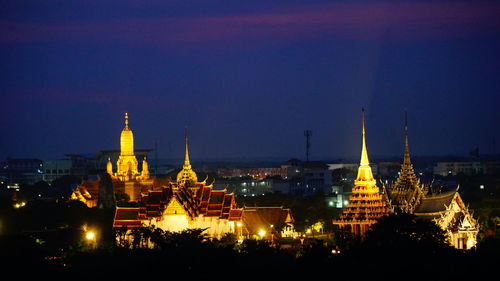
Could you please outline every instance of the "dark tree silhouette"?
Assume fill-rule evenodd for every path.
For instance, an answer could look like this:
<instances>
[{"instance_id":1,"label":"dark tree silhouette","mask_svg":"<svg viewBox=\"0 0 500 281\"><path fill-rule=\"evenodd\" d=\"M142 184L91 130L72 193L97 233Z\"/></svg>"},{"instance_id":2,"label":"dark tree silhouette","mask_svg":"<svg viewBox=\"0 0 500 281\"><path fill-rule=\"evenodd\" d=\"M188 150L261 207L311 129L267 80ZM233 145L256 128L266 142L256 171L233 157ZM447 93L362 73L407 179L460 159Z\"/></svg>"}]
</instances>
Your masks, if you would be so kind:
<instances>
[{"instance_id":1,"label":"dark tree silhouette","mask_svg":"<svg viewBox=\"0 0 500 281\"><path fill-rule=\"evenodd\" d=\"M423 251L436 251L450 248L447 242L446 232L444 231L432 221L420 219L416 216L411 214L391 214L381 219L371 227L371 229L366 233L366 237L363 243L364 247L374 248L373 247L388 249L409 249Z\"/></svg>"}]
</instances>

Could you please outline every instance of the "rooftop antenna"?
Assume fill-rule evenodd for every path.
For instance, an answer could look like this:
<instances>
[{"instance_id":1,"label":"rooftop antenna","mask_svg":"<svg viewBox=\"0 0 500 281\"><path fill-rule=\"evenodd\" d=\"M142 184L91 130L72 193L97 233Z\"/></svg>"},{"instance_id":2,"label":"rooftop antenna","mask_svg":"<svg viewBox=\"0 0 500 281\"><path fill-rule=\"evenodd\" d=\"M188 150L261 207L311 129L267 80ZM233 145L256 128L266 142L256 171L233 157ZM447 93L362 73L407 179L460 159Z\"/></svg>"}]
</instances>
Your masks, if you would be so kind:
<instances>
[{"instance_id":1,"label":"rooftop antenna","mask_svg":"<svg viewBox=\"0 0 500 281\"><path fill-rule=\"evenodd\" d=\"M306 161L309 162L310 150L310 138L312 135L312 131L310 130L306 130L304 131L304 135L306 138Z\"/></svg>"}]
</instances>

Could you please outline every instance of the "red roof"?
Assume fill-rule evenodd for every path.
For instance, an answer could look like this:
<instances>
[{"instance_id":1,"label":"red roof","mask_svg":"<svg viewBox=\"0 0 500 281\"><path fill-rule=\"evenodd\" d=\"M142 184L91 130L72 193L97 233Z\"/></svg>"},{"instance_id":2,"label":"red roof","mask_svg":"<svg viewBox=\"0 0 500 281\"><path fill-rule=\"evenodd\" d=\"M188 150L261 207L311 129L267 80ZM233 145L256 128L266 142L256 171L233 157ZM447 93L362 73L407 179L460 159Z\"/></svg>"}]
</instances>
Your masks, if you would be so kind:
<instances>
[{"instance_id":1,"label":"red roof","mask_svg":"<svg viewBox=\"0 0 500 281\"><path fill-rule=\"evenodd\" d=\"M115 215L113 227L140 227L142 224L140 217L139 219L140 208L136 207L129 207L123 208L118 206L115 212Z\"/></svg>"},{"instance_id":2,"label":"red roof","mask_svg":"<svg viewBox=\"0 0 500 281\"><path fill-rule=\"evenodd\" d=\"M141 199L138 208L118 208L115 217L115 227L124 226L140 226L141 220L146 220L160 217L170 201L174 198L180 203L189 215L194 218L200 215L212 217L218 217L222 219L228 219L232 221L241 220L242 209L236 209L236 204L234 198L234 194L227 194L225 190L215 190L210 186L206 186L202 184L197 184L198 189L192 189L182 188L174 189L172 185L164 186L161 191L151 191L141 194ZM124 219L125 216L130 219Z\"/></svg>"}]
</instances>

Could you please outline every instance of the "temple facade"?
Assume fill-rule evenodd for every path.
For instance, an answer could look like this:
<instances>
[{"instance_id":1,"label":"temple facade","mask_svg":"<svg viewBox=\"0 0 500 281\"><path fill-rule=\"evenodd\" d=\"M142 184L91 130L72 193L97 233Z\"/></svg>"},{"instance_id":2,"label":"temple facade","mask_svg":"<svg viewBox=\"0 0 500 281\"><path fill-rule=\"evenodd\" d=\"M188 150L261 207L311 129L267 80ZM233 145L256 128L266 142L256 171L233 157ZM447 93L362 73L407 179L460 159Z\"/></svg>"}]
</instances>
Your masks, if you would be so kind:
<instances>
[{"instance_id":1,"label":"temple facade","mask_svg":"<svg viewBox=\"0 0 500 281\"><path fill-rule=\"evenodd\" d=\"M479 224L463 201L458 191L458 187L454 190L449 191L435 190L429 185L422 184L416 175L410 158L407 121L405 117L405 135L404 156L399 175L394 183L386 187L387 197L394 212L411 213L422 219L431 220L447 233L449 243L456 248L461 249L470 249L476 245L479 228Z\"/></svg>"},{"instance_id":2,"label":"temple facade","mask_svg":"<svg viewBox=\"0 0 500 281\"><path fill-rule=\"evenodd\" d=\"M365 124L363 110L362 121L362 148L360 164L358 170L357 177L354 182L354 186L349 197L349 203L342 211L338 219L333 220L333 224L339 225L341 232L348 233L358 237L363 237L372 224L376 223L378 219L388 214L390 211L388 203L384 196L380 191L373 176L369 161L366 143Z\"/></svg>"},{"instance_id":3,"label":"temple facade","mask_svg":"<svg viewBox=\"0 0 500 281\"><path fill-rule=\"evenodd\" d=\"M142 170L138 167L139 162L135 156L133 133L129 126L128 114L125 112L125 125L120 136L120 153L115 166L109 158L106 167L106 173L96 181L84 181L73 191L72 199L82 201L89 207L115 207L115 193L122 193L128 195L129 207L116 207L115 215L113 224L115 228L125 228L129 230L139 227L153 226L166 231L176 232L191 229L206 229L205 233L210 237L219 238L228 233L235 234L239 240L256 234L262 227L274 225L279 226L282 231L278 233L272 231L268 232L278 234L272 237L290 236L295 233L291 210L280 207L270 207L238 208L236 204L234 193L214 189L213 184L207 184L207 179L200 181L190 162L188 140L186 132L184 162L180 171L174 179L168 178L160 179L149 175L148 164L145 156L142 162ZM245 211L248 215L243 219Z\"/></svg>"},{"instance_id":4,"label":"temple facade","mask_svg":"<svg viewBox=\"0 0 500 281\"><path fill-rule=\"evenodd\" d=\"M135 156L134 139L133 132L129 126L129 118L128 113L125 113L124 122L124 127L120 135L120 152L115 167L109 157L106 166L106 173L111 179L114 191L119 193L126 194L131 202L139 202L141 199L141 193L151 190L160 190L161 186L168 182L165 180L150 177L149 166L145 156L142 160L142 170L139 172L139 162ZM99 205L100 197L102 194L100 190L104 180L101 175L97 181L83 181L74 191L71 197L72 199L82 201L89 207L94 207Z\"/></svg>"},{"instance_id":5,"label":"temple facade","mask_svg":"<svg viewBox=\"0 0 500 281\"><path fill-rule=\"evenodd\" d=\"M141 193L138 207L117 207L113 226L117 228L124 227L131 228L145 226L154 226L166 231L176 232L188 229L206 229L206 234L210 237L220 238L227 233L237 234L237 226L241 224L241 220L243 209L237 207L233 193L229 193L225 190L214 190L213 185L203 181L199 181L196 172L192 169L189 157L188 140L186 135L185 158L182 170L177 175L176 180L166 184L158 190L151 190Z\"/></svg>"}]
</instances>

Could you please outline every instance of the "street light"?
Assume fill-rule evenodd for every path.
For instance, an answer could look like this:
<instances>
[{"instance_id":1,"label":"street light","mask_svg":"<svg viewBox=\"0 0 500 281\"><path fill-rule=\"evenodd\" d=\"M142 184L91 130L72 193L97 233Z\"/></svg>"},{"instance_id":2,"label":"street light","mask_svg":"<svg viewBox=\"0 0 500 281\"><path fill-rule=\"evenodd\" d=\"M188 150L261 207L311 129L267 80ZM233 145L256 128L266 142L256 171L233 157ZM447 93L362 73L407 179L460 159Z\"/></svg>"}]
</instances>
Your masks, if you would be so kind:
<instances>
[{"instance_id":1,"label":"street light","mask_svg":"<svg viewBox=\"0 0 500 281\"><path fill-rule=\"evenodd\" d=\"M236 225L237 225L238 230L239 234L238 238L239 242L241 239L241 241L243 240L242 237L243 237L242 232L242 223L238 221Z\"/></svg>"},{"instance_id":2,"label":"street light","mask_svg":"<svg viewBox=\"0 0 500 281\"><path fill-rule=\"evenodd\" d=\"M91 231L88 231L85 236L85 238L89 241L93 241L95 238L95 233Z\"/></svg>"},{"instance_id":3,"label":"street light","mask_svg":"<svg viewBox=\"0 0 500 281\"><path fill-rule=\"evenodd\" d=\"M96 245L96 233L93 231L89 230L85 232L85 239L90 246L92 248L90 249L94 249Z\"/></svg>"},{"instance_id":4,"label":"street light","mask_svg":"<svg viewBox=\"0 0 500 281\"><path fill-rule=\"evenodd\" d=\"M272 224L270 225L271 231L271 244L274 244L274 225Z\"/></svg>"}]
</instances>

